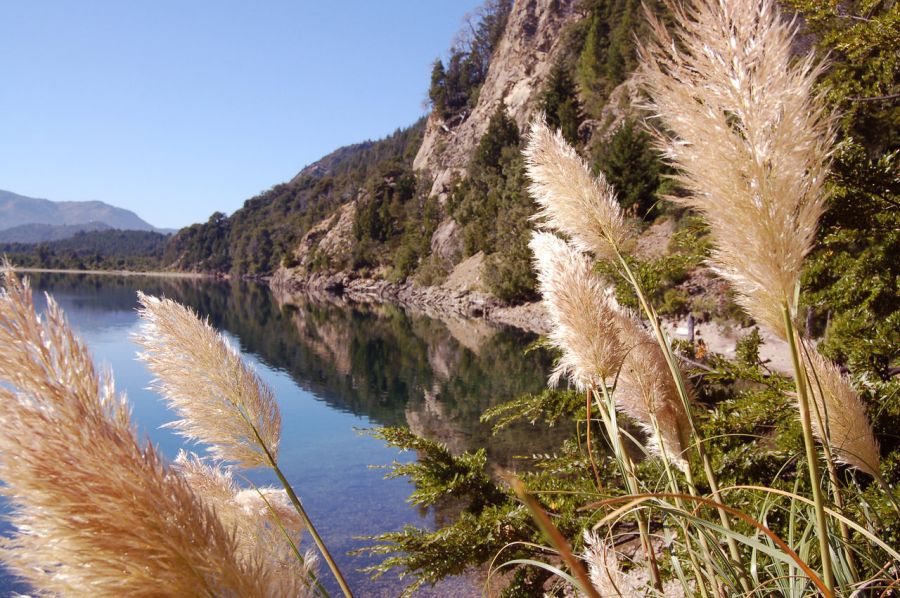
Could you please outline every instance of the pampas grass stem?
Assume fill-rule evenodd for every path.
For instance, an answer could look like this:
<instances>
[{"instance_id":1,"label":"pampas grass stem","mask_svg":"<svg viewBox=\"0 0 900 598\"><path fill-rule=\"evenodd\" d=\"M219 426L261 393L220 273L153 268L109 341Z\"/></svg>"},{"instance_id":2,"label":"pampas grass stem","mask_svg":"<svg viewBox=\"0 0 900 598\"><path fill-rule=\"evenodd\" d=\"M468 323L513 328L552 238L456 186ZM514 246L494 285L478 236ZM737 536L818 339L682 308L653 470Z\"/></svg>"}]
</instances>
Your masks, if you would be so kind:
<instances>
[{"instance_id":1,"label":"pampas grass stem","mask_svg":"<svg viewBox=\"0 0 900 598\"><path fill-rule=\"evenodd\" d=\"M165 466L154 447L138 443L124 397L116 394L111 377L97 372L84 345L73 333L58 305L49 297L46 313L37 315L29 286L8 269L0 298L0 416L4 430L0 438L0 475L11 503L14 535L3 543L2 559L39 593L52 595L143 596L166 594L184 596L219 595L261 596L303 594L304 580L283 577L267 559L270 547L256 542L243 544L177 471Z\"/></svg>"},{"instance_id":2,"label":"pampas grass stem","mask_svg":"<svg viewBox=\"0 0 900 598\"><path fill-rule=\"evenodd\" d=\"M785 304L783 312L785 331L788 335L789 346L794 369L797 394L797 402L800 416L807 462L809 472L811 489L815 506L816 524L822 567L822 575L825 586L832 592L834 588L834 577L831 564L828 530L818 468L818 456L813 435L810 411L810 403L805 376L799 351L799 335L795 332L789 308Z\"/></svg>"},{"instance_id":3,"label":"pampas grass stem","mask_svg":"<svg viewBox=\"0 0 900 598\"><path fill-rule=\"evenodd\" d=\"M247 366L221 335L189 309L170 300L152 297L139 293L140 313L145 322L144 331L136 338L146 351L140 356L157 377L157 386L170 405L183 418L172 426L186 437L210 444L210 451L216 458L238 462L247 467L266 466L272 469L311 536L345 596L351 597L352 593L344 577L291 485L278 465L276 449L280 438L280 415L273 394ZM198 385L197 372L202 373Z\"/></svg>"}]
</instances>

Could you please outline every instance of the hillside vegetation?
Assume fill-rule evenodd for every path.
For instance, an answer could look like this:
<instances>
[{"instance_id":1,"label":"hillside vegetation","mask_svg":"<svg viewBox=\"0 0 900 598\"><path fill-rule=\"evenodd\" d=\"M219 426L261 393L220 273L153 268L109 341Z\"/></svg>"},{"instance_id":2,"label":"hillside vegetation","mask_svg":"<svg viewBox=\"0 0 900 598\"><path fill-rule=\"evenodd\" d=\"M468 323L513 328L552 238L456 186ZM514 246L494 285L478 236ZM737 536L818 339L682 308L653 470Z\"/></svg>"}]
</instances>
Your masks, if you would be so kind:
<instances>
[{"instance_id":1,"label":"hillside vegetation","mask_svg":"<svg viewBox=\"0 0 900 598\"><path fill-rule=\"evenodd\" d=\"M411 479L411 504L445 514L425 529L409 526L379 535L361 552L384 559L368 571L409 579L406 595L449 576L488 568L487 590L506 596L889 596L900 586L900 309L900 80L900 5L891 0L780 0L781 18L771 0L686 0L686 13L649 0L490 0L468 21L445 61L433 63L429 117L382 140L341 148L228 215L217 213L169 239L101 231L46 245L5 248L22 262L61 263L146 265L304 283L320 273L438 286L465 261L483 263L486 289L509 304L541 298L552 327L540 344L555 358L552 366L536 355L531 369L508 377L485 371L476 404L497 433L512 425L559 430L554 450L526 442L517 463L499 472L489 467L485 448L459 454L406 428L377 428L372 435L417 457L393 462L386 475ZM124 446L137 446L126 416L111 408L92 369L84 376L96 391L68 394L58 381L79 379L70 369L90 362L61 317L38 318L28 289L9 272L0 299L1 333L12 357L0 361L6 381L37 390L9 395L8 418L22 433L4 435L11 455L2 478L23 484L87 470L128 482L115 505L150 513L136 538L176 536L179 511L213 523L225 549L237 526L219 525L222 511L200 503L148 449L148 461L109 458ZM352 594L276 460L280 417L274 397L209 325L175 302L142 296L143 354L187 437L213 445L214 455L238 468L271 467L346 597ZM69 538L92 558L99 537L109 566L64 568L121 590L122 555L147 557L146 550L121 550L107 539L128 536L119 508L92 507L111 534L74 533L71 513L99 495L65 483L18 494L17 526L43 551L49 538ZM340 376L349 396L388 424L380 389L395 383L392 370L422 380L429 346L399 331L400 311L386 318L363 316L340 331L351 341ZM294 547L301 574L273 576L271 583L298 583L292 591L244 592L227 584L245 581L233 550L211 553L204 529L175 543L153 542L166 558L148 558L141 571L172 561L192 589L209 573L211 594L279 594L326 594ZM691 316L746 325L733 359L709 352L701 340L671 340L662 318ZM264 555L282 539L272 524L233 535L251 540L248 561L262 568L286 563ZM290 311L272 302L269 312L230 314L239 321L274 321L315 339L319 317L284 321ZM554 388L495 406L490 389L547 374ZM790 376L760 358L761 326L788 346ZM19 557L19 572L41 581L48 565L69 557L49 551ZM27 432L37 428L58 436L48 459ZM309 368L337 355L309 348ZM357 336L361 325L377 336L372 350ZM71 444L87 459L56 459ZM163 497L184 499L154 511L161 487ZM494 74L523 73L523 87ZM361 362L373 377L347 375ZM268 343L287 344L255 327ZM407 343L412 359L391 350ZM484 349L502 359L501 345ZM266 576L245 576L264 587Z\"/></svg>"},{"instance_id":2,"label":"hillside vegetation","mask_svg":"<svg viewBox=\"0 0 900 598\"><path fill-rule=\"evenodd\" d=\"M266 278L281 270L287 280L334 272L428 285L440 284L461 260L483 253L485 286L497 298L514 303L536 298L527 240L532 206L523 169L522 138L529 116L543 111L550 126L557 127L596 173L605 175L637 230L669 231L655 237L649 251L636 254L633 267L663 314L751 322L703 266L710 246L704 223L664 198L681 193L669 177L674 173L654 148L631 76L637 62L633 40L646 37L647 29L638 0L590 0L515 4L508 0L491 0L469 17L445 60L435 60L428 88L431 115L383 139L341 148L302 170L296 177L250 199L231 216L218 213L173 235L162 254L150 246L143 262L149 267ZM824 338L828 354L887 376L897 359L898 300L898 128L896 43L900 38L896 5L880 2L860 4L861 19L854 19L811 0L785 0L781 7L804 16L804 42L832 64L820 82L830 107L839 116L838 141L829 182L830 201L819 231L819 242L805 272L807 323L813 333ZM488 73L519 68L534 57L509 53L514 40L523 45L543 27L545 37L560 40L552 50L532 48L549 67L515 118L500 104L484 112L482 86L499 80ZM469 153L465 169L451 168L452 180L436 195L433 170L412 168L426 134L437 151L430 164L436 169L450 145ZM486 114L480 139L470 143L459 134L475 113ZM619 300L634 307L635 299L626 286L619 289ZM547 20L553 11L574 11L575 19ZM122 260L100 248L102 258L91 262L117 264ZM664 21L670 18L661 1L649 5ZM32 253L25 262L46 261ZM69 248L52 246L57 255ZM503 62L494 56L503 47Z\"/></svg>"},{"instance_id":3,"label":"hillside vegetation","mask_svg":"<svg viewBox=\"0 0 900 598\"><path fill-rule=\"evenodd\" d=\"M206 223L191 225L174 235L164 255L164 264L175 269L242 275L269 275L287 259L302 236L313 225L331 214L342 204L355 198L361 188L374 179L385 163L395 163L409 169L420 138L424 123L420 121L409 128L400 129L385 139L342 148L303 170L289 183L281 184L245 202L244 206L229 217L219 212L213 214Z\"/></svg>"},{"instance_id":4,"label":"hillside vegetation","mask_svg":"<svg viewBox=\"0 0 900 598\"><path fill-rule=\"evenodd\" d=\"M98 230L100 231L79 232L68 238L42 243L0 243L0 254L5 254L16 266L52 269L70 269L133 270L140 271L158 269L164 251L169 241L169 236L154 232L129 230Z\"/></svg>"}]
</instances>

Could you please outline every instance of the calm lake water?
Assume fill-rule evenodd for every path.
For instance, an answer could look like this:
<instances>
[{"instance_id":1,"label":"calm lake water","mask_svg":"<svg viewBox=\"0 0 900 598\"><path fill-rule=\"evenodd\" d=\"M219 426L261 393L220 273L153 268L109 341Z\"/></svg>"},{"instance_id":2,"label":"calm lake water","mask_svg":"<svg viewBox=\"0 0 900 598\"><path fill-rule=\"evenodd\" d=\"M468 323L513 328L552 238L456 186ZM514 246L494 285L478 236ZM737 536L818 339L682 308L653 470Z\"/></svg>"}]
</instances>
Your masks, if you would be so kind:
<instances>
[{"instance_id":1,"label":"calm lake water","mask_svg":"<svg viewBox=\"0 0 900 598\"><path fill-rule=\"evenodd\" d=\"M392 575L373 581L359 569L378 561L346 554L369 543L363 537L401 529L406 524L429 527L451 514L448 510L415 508L406 502L412 487L405 479L384 480L384 470L371 467L414 460L415 454L401 453L366 435L363 430L378 426L407 426L419 434L445 443L455 452L486 447L492 468L515 469L525 463L516 457L546 450L551 441L526 424L494 437L478 417L488 407L543 387L550 367L549 356L540 351L523 354L535 337L512 329L499 329L478 321L439 321L388 306L368 307L309 301L302 305L280 305L267 288L249 283L86 275L31 274L33 289L51 293L66 311L71 323L89 346L96 362L112 368L119 390L127 393L140 434L159 446L171 460L181 448L203 453L203 446L190 445L161 426L175 417L148 388L151 376L135 358L137 348L130 338L140 328L136 313L136 290L169 297L192 307L232 339L278 397L283 423L279 461L355 591L361 596L396 596L405 584ZM420 595L481 595L481 582L477 574L454 579ZM254 483L277 485L274 476L263 470L249 473ZM0 591L23 590L13 580L0 578Z\"/></svg>"}]
</instances>

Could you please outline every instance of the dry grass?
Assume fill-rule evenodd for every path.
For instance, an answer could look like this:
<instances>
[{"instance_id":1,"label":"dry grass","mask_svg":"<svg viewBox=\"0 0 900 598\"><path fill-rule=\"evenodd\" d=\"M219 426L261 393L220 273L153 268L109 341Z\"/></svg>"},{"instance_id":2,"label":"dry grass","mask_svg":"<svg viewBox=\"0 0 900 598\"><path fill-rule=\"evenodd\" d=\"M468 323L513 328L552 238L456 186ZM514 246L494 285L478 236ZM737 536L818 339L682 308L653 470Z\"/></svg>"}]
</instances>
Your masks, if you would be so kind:
<instances>
[{"instance_id":1,"label":"dry grass","mask_svg":"<svg viewBox=\"0 0 900 598\"><path fill-rule=\"evenodd\" d=\"M0 294L0 423L0 478L5 481L4 493L12 507L13 536L3 542L2 559L39 593L63 595L128 596L172 595L185 596L257 596L294 595L299 581L286 580L268 561L268 546L258 545L251 551L242 551L235 535L199 497L185 478L165 466L154 447L137 442L124 396L116 394L111 376L96 371L86 348L74 335L58 305L50 298L44 316L36 314L29 286L7 269L5 275L6 288Z\"/></svg>"},{"instance_id":2,"label":"dry grass","mask_svg":"<svg viewBox=\"0 0 900 598\"><path fill-rule=\"evenodd\" d=\"M539 117L533 122L528 137L528 143L524 152L528 174L531 180L530 193L541 208L534 218L542 225L558 231L570 237L574 245L581 251L592 252L598 257L604 259L613 259L633 234L626 224L614 190L602 176L593 178L588 167L558 131L554 132L549 129L543 119Z\"/></svg>"},{"instance_id":3,"label":"dry grass","mask_svg":"<svg viewBox=\"0 0 900 598\"><path fill-rule=\"evenodd\" d=\"M680 174L676 178L690 195L671 199L701 212L709 223L715 246L711 265L736 289L738 302L755 318L786 338L782 309L786 304L793 309L802 263L814 243L817 224L825 203L824 184L833 139L832 121L813 85L823 68L810 57L794 62L790 46L795 29L780 18L772 0L730 0L721 2L688 1L685 8L674 7L676 30L674 36L651 15L655 40L641 47L640 79L650 98L646 107L662 125L657 137L661 149Z\"/></svg>"},{"instance_id":4,"label":"dry grass","mask_svg":"<svg viewBox=\"0 0 900 598\"><path fill-rule=\"evenodd\" d=\"M535 232L530 242L543 301L552 324L549 340L562 354L550 380L551 385L556 385L561 378L566 377L580 390L599 387L615 377L620 368L625 355L625 348L620 341L615 329L616 313L607 284L592 272L592 264L589 258L552 233Z\"/></svg>"},{"instance_id":5,"label":"dry grass","mask_svg":"<svg viewBox=\"0 0 900 598\"><path fill-rule=\"evenodd\" d=\"M684 403L679 395L677 387L669 372L664 354L656 340L641 324L633 313L621 313L617 319L617 330L620 340L627 349L614 394L616 404L627 415L637 422L648 435L648 448L653 454L667 458L683 471L688 467L686 453L690 443L690 425Z\"/></svg>"},{"instance_id":6,"label":"dry grass","mask_svg":"<svg viewBox=\"0 0 900 598\"><path fill-rule=\"evenodd\" d=\"M607 283L593 272L591 259L552 233L535 232L530 245L535 257L535 265L544 305L552 323L548 341L562 353L549 381L553 387L563 378L567 378L578 390L596 389L615 382L614 400L617 408L637 422L649 436L648 448L655 454L666 457L683 469L686 465L684 453L689 445L689 425L684 406L667 368L664 355L655 340L643 327L635 315L618 306Z\"/></svg>"},{"instance_id":7,"label":"dry grass","mask_svg":"<svg viewBox=\"0 0 900 598\"><path fill-rule=\"evenodd\" d=\"M182 418L170 425L185 437L206 444L213 458L238 463L245 467L268 466L276 459L280 433L280 414L273 394L241 359L225 338L188 308L168 299L160 299L139 293L140 313L145 325L136 340L145 350L140 357L156 377L154 385L170 406Z\"/></svg>"},{"instance_id":8,"label":"dry grass","mask_svg":"<svg viewBox=\"0 0 900 598\"><path fill-rule=\"evenodd\" d=\"M259 546L267 547L266 557L267 563L283 580L285 587L293 587L292 595L302 595L307 589L304 583L315 575L316 555L311 551L306 551L302 561L298 560L283 534L288 532L295 546L299 546L304 524L291 504L284 490L269 487L241 489L234 480L232 471L217 464L211 464L194 455L181 452L175 462L174 467L208 507L214 511L227 529L234 530L240 557L247 562L259 557Z\"/></svg>"},{"instance_id":9,"label":"dry grass","mask_svg":"<svg viewBox=\"0 0 900 598\"><path fill-rule=\"evenodd\" d=\"M823 443L828 442L838 461L872 475L876 475L880 467L880 451L863 404L851 385L848 377L842 374L837 366L813 349L807 352L808 358L805 364L816 411L812 418L813 429L818 439ZM823 427L822 422L828 422Z\"/></svg>"}]
</instances>

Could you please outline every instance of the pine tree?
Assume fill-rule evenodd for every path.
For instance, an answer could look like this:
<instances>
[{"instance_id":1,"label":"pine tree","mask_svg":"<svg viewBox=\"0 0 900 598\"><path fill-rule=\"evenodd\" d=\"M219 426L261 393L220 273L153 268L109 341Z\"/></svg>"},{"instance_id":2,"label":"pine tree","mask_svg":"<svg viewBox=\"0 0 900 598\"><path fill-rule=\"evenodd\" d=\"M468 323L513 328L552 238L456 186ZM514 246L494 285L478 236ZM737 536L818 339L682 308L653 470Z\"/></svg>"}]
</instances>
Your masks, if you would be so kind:
<instances>
[{"instance_id":1,"label":"pine tree","mask_svg":"<svg viewBox=\"0 0 900 598\"><path fill-rule=\"evenodd\" d=\"M577 88L565 65L559 61L551 70L541 101L541 109L546 115L548 125L554 128L561 129L564 136L569 143L576 144L578 140L578 128L582 119L582 112L578 97Z\"/></svg>"},{"instance_id":2,"label":"pine tree","mask_svg":"<svg viewBox=\"0 0 900 598\"><path fill-rule=\"evenodd\" d=\"M498 170L500 166L503 149L511 146L515 147L519 145L520 135L517 125L507 114L504 106L500 105L492 116L487 129L477 147L473 161L473 166Z\"/></svg>"},{"instance_id":3,"label":"pine tree","mask_svg":"<svg viewBox=\"0 0 900 598\"><path fill-rule=\"evenodd\" d=\"M598 147L595 153L596 165L618 192L619 200L623 208L636 210L641 216L647 215L656 201L656 192L660 184L660 170L662 166L659 156L652 146L650 135L638 128L633 120L627 119L609 140Z\"/></svg>"},{"instance_id":4,"label":"pine tree","mask_svg":"<svg viewBox=\"0 0 900 598\"><path fill-rule=\"evenodd\" d=\"M434 112L439 115L443 116L447 108L446 74L443 63L440 59L436 59L433 65L431 76L431 83L429 91L429 96Z\"/></svg>"}]
</instances>

